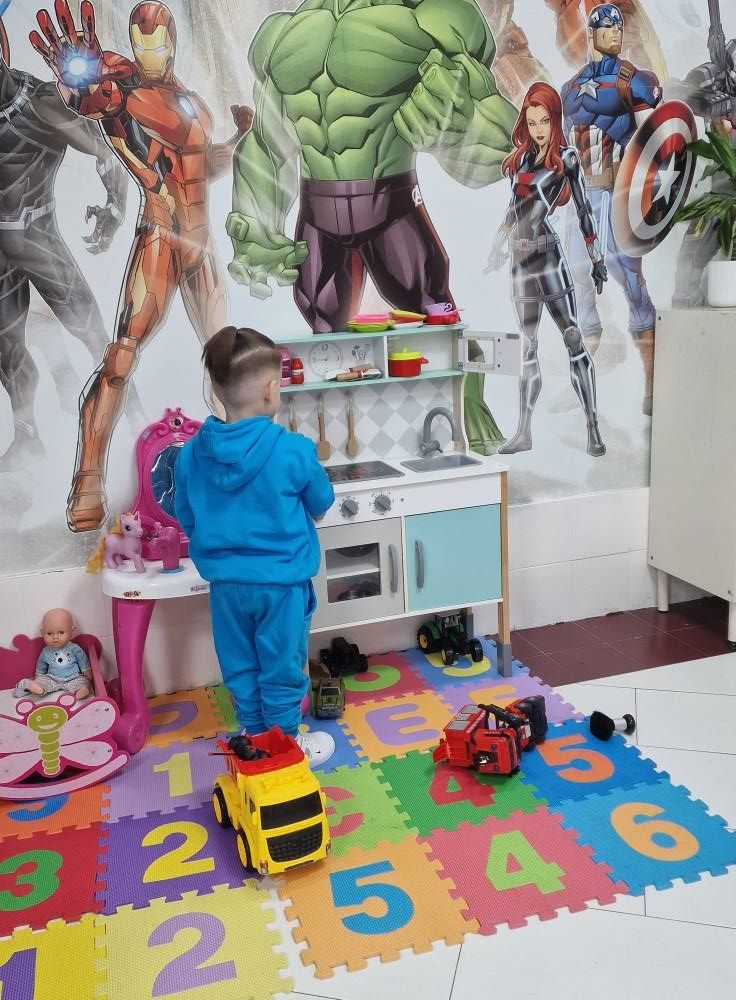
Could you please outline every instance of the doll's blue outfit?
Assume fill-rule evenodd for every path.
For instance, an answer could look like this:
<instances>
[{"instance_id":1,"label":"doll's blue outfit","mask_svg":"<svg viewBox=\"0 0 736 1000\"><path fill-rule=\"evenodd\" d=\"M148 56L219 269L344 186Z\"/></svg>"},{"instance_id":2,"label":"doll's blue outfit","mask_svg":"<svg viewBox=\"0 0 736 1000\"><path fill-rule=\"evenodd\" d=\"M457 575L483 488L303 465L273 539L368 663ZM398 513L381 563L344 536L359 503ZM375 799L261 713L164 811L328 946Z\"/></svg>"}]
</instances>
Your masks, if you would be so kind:
<instances>
[{"instance_id":1,"label":"doll's blue outfit","mask_svg":"<svg viewBox=\"0 0 736 1000\"><path fill-rule=\"evenodd\" d=\"M37 660L35 677L32 679L43 688L43 693L48 694L63 690L69 693L74 693L81 688L90 686L89 676L90 668L89 661L86 653L77 643L69 642L60 648L44 647ZM15 690L16 698L29 693L28 684L30 679L25 678L17 683Z\"/></svg>"},{"instance_id":2,"label":"doll's blue outfit","mask_svg":"<svg viewBox=\"0 0 736 1000\"><path fill-rule=\"evenodd\" d=\"M318 460L314 444L302 435L290 433L263 415L228 424L210 416L196 435L182 448L175 467L177 519L190 541L189 552L200 575L209 582L214 641L225 684L233 697L238 723L249 733L258 733L277 725L288 735L296 735L301 718L300 705L309 683L306 674L309 626L316 604L311 579L319 569L320 551L314 519L322 516L334 501L334 490Z\"/></svg>"}]
</instances>

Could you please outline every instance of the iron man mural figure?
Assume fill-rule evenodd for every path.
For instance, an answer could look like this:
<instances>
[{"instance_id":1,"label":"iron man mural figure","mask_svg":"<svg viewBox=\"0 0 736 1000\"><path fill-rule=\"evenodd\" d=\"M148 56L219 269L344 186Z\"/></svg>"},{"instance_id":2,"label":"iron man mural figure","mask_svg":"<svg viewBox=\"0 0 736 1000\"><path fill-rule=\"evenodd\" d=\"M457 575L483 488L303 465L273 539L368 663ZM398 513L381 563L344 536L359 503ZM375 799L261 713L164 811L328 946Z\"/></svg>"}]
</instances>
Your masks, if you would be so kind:
<instances>
[{"instance_id":1,"label":"iron man mural figure","mask_svg":"<svg viewBox=\"0 0 736 1000\"><path fill-rule=\"evenodd\" d=\"M223 144L212 144L212 116L203 102L173 75L177 27L169 9L157 0L139 3L130 13L129 30L134 60L102 49L96 36L94 6L86 0L80 6L81 31L77 30L67 0L55 0L58 32L48 11L40 10L37 19L42 35L33 30L29 40L55 73L62 99L82 117L98 120L120 160L142 189L141 214L122 289L115 337L82 394L79 437L74 475L67 508L67 523L73 532L97 529L108 516L105 489L107 455L112 434L124 407L128 384L142 349L162 327L177 288L199 340L204 342L227 322L226 284L208 224L208 183L229 169L235 144L250 127L253 112L247 107L232 106L237 134Z\"/></svg>"}]
</instances>

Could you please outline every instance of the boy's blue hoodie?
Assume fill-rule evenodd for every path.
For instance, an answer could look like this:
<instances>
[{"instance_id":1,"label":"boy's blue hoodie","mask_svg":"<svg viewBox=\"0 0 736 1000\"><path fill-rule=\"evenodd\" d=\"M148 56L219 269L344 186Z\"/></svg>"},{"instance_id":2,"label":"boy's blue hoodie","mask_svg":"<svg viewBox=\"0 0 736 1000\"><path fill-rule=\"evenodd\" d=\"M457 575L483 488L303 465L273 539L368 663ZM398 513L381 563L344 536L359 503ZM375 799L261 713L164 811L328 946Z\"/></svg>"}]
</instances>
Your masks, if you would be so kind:
<instances>
[{"instance_id":1,"label":"boy's blue hoodie","mask_svg":"<svg viewBox=\"0 0 736 1000\"><path fill-rule=\"evenodd\" d=\"M334 490L318 460L314 444L301 434L289 433L266 416L249 418L228 424L210 415L196 435L181 450L175 466L175 506L178 521L190 541L190 555L201 577L211 582L222 581L287 585L305 582L318 572L320 560L320 548L313 518L322 516L334 502Z\"/></svg>"}]
</instances>

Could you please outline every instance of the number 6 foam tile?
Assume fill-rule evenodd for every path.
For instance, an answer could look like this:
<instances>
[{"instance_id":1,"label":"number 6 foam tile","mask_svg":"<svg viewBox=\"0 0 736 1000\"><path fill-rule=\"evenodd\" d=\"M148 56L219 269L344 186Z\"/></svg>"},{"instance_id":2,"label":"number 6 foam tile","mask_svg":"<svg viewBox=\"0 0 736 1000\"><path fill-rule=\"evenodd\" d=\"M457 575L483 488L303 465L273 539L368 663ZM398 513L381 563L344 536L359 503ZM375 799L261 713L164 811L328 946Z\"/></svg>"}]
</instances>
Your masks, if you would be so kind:
<instances>
[{"instance_id":1,"label":"number 6 foam tile","mask_svg":"<svg viewBox=\"0 0 736 1000\"><path fill-rule=\"evenodd\" d=\"M574 718L582 719L582 715L578 712L556 692L538 678L527 673L519 672L508 678L494 676L492 679L482 677L453 686L443 686L439 693L443 700L449 705L453 712L458 712L465 704L495 704L501 707L518 698L540 695L544 696L547 719L550 725Z\"/></svg>"},{"instance_id":2,"label":"number 6 foam tile","mask_svg":"<svg viewBox=\"0 0 736 1000\"><path fill-rule=\"evenodd\" d=\"M76 923L67 924L60 920L51 921L45 930L35 931L26 928L16 931L10 939L0 940L0 995L6 1000L100 1000L104 992L105 975L103 970L105 957L104 940L95 924L95 917L89 913Z\"/></svg>"},{"instance_id":3,"label":"number 6 foam tile","mask_svg":"<svg viewBox=\"0 0 736 1000\"><path fill-rule=\"evenodd\" d=\"M427 689L427 681L419 672L413 669L405 655L396 651L370 657L367 671L343 677L347 693L346 698L348 704L361 704L367 701L379 701L383 699L419 693Z\"/></svg>"},{"instance_id":4,"label":"number 6 foam tile","mask_svg":"<svg viewBox=\"0 0 736 1000\"><path fill-rule=\"evenodd\" d=\"M309 944L300 954L304 966L314 965L316 978L330 978L337 967L346 965L350 972L366 968L368 958L378 957L385 962L399 959L401 950L411 948L417 953L431 950L433 942L444 941L449 945L461 943L465 933L475 931L478 922L462 918L463 901L452 897L453 884L438 873L439 862L427 859L427 847L410 838L399 844L381 844L370 850L354 849L342 858L331 856L320 864L292 870L279 890L280 898L291 903L285 910L286 919L300 922L292 931L295 941Z\"/></svg>"},{"instance_id":5,"label":"number 6 foam tile","mask_svg":"<svg viewBox=\"0 0 736 1000\"><path fill-rule=\"evenodd\" d=\"M184 1000L242 1000L265 1000L277 993L290 993L294 983L280 975L287 964L287 958L274 950L282 943L281 935L268 928L274 919L273 910L263 906L270 901L267 893L250 883L235 889L220 887L205 897L186 892L177 902L154 901L144 909L120 908L116 914L103 918L107 956L107 1000L142 1000L146 997L180 997Z\"/></svg>"},{"instance_id":6,"label":"number 6 foam tile","mask_svg":"<svg viewBox=\"0 0 736 1000\"><path fill-rule=\"evenodd\" d=\"M481 934L493 934L501 923L513 928L524 926L529 916L536 916L543 920L554 918L560 909L583 910L593 899L602 905L614 902L617 893L626 893L626 884L614 884L610 877L610 868L592 860L592 848L577 845L574 833L562 828L561 817L541 808L531 815L516 813L505 819L489 818L482 827L474 827L466 824L453 831L436 830L427 841L446 874L454 881L458 895L467 903L466 917L478 919Z\"/></svg>"},{"instance_id":7,"label":"number 6 foam tile","mask_svg":"<svg viewBox=\"0 0 736 1000\"><path fill-rule=\"evenodd\" d=\"M44 832L49 833L68 828L83 828L107 818L107 794L110 787L100 784L77 790L71 793L25 802L0 802L0 839L13 836L27 836L31 834Z\"/></svg>"},{"instance_id":8,"label":"number 6 foam tile","mask_svg":"<svg viewBox=\"0 0 736 1000\"><path fill-rule=\"evenodd\" d=\"M0 846L0 937L10 935L15 928L24 925L36 928L44 927L48 921L60 918L67 921L79 920L84 913L100 911L101 905L95 898L101 884L100 877L104 869L104 832L100 823L85 828L64 830L48 834L34 834L28 837L3 839Z\"/></svg>"},{"instance_id":9,"label":"number 6 foam tile","mask_svg":"<svg viewBox=\"0 0 736 1000\"><path fill-rule=\"evenodd\" d=\"M426 692L378 702L368 702L361 705L348 705L340 725L352 736L352 740L365 754L369 761L378 762L388 755L400 756L414 750L425 750L436 746L449 719L447 707L435 692Z\"/></svg>"},{"instance_id":10,"label":"number 6 foam tile","mask_svg":"<svg viewBox=\"0 0 736 1000\"><path fill-rule=\"evenodd\" d=\"M656 784L642 784L629 789L620 789L603 796L592 796L580 802L566 802L560 808L565 824L582 844L590 845L597 855L611 865L616 878L627 882L631 895L640 895L647 886L663 889L669 887L675 878L687 882L697 881L706 870L713 876L726 873L726 866L736 864L736 833L729 832L722 817L708 813L705 803L690 798L686 789L663 781Z\"/></svg>"}]
</instances>

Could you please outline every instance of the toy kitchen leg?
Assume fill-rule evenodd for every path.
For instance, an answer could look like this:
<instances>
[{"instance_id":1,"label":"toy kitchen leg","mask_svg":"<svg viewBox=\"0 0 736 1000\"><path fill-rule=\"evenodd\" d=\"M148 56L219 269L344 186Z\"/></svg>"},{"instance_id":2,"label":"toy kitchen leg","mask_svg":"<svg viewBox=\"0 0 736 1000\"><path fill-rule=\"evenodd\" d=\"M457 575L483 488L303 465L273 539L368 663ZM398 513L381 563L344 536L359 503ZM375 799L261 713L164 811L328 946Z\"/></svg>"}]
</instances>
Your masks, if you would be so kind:
<instances>
[{"instance_id":1,"label":"toy kitchen leg","mask_svg":"<svg viewBox=\"0 0 736 1000\"><path fill-rule=\"evenodd\" d=\"M135 600L112 598L113 634L118 670L118 681L110 687L119 706L121 715L113 734L119 746L132 754L138 752L143 746L147 738L150 724L150 710L146 696L143 679L143 656L148 629L155 604L155 600Z\"/></svg>"},{"instance_id":2,"label":"toy kitchen leg","mask_svg":"<svg viewBox=\"0 0 736 1000\"><path fill-rule=\"evenodd\" d=\"M500 475L501 485L501 517L500 521L501 543L501 581L502 599L498 606L498 631L497 650L498 670L502 677L510 677L512 673L512 655L510 631L509 586L509 555L508 532L508 474L504 471Z\"/></svg>"}]
</instances>

